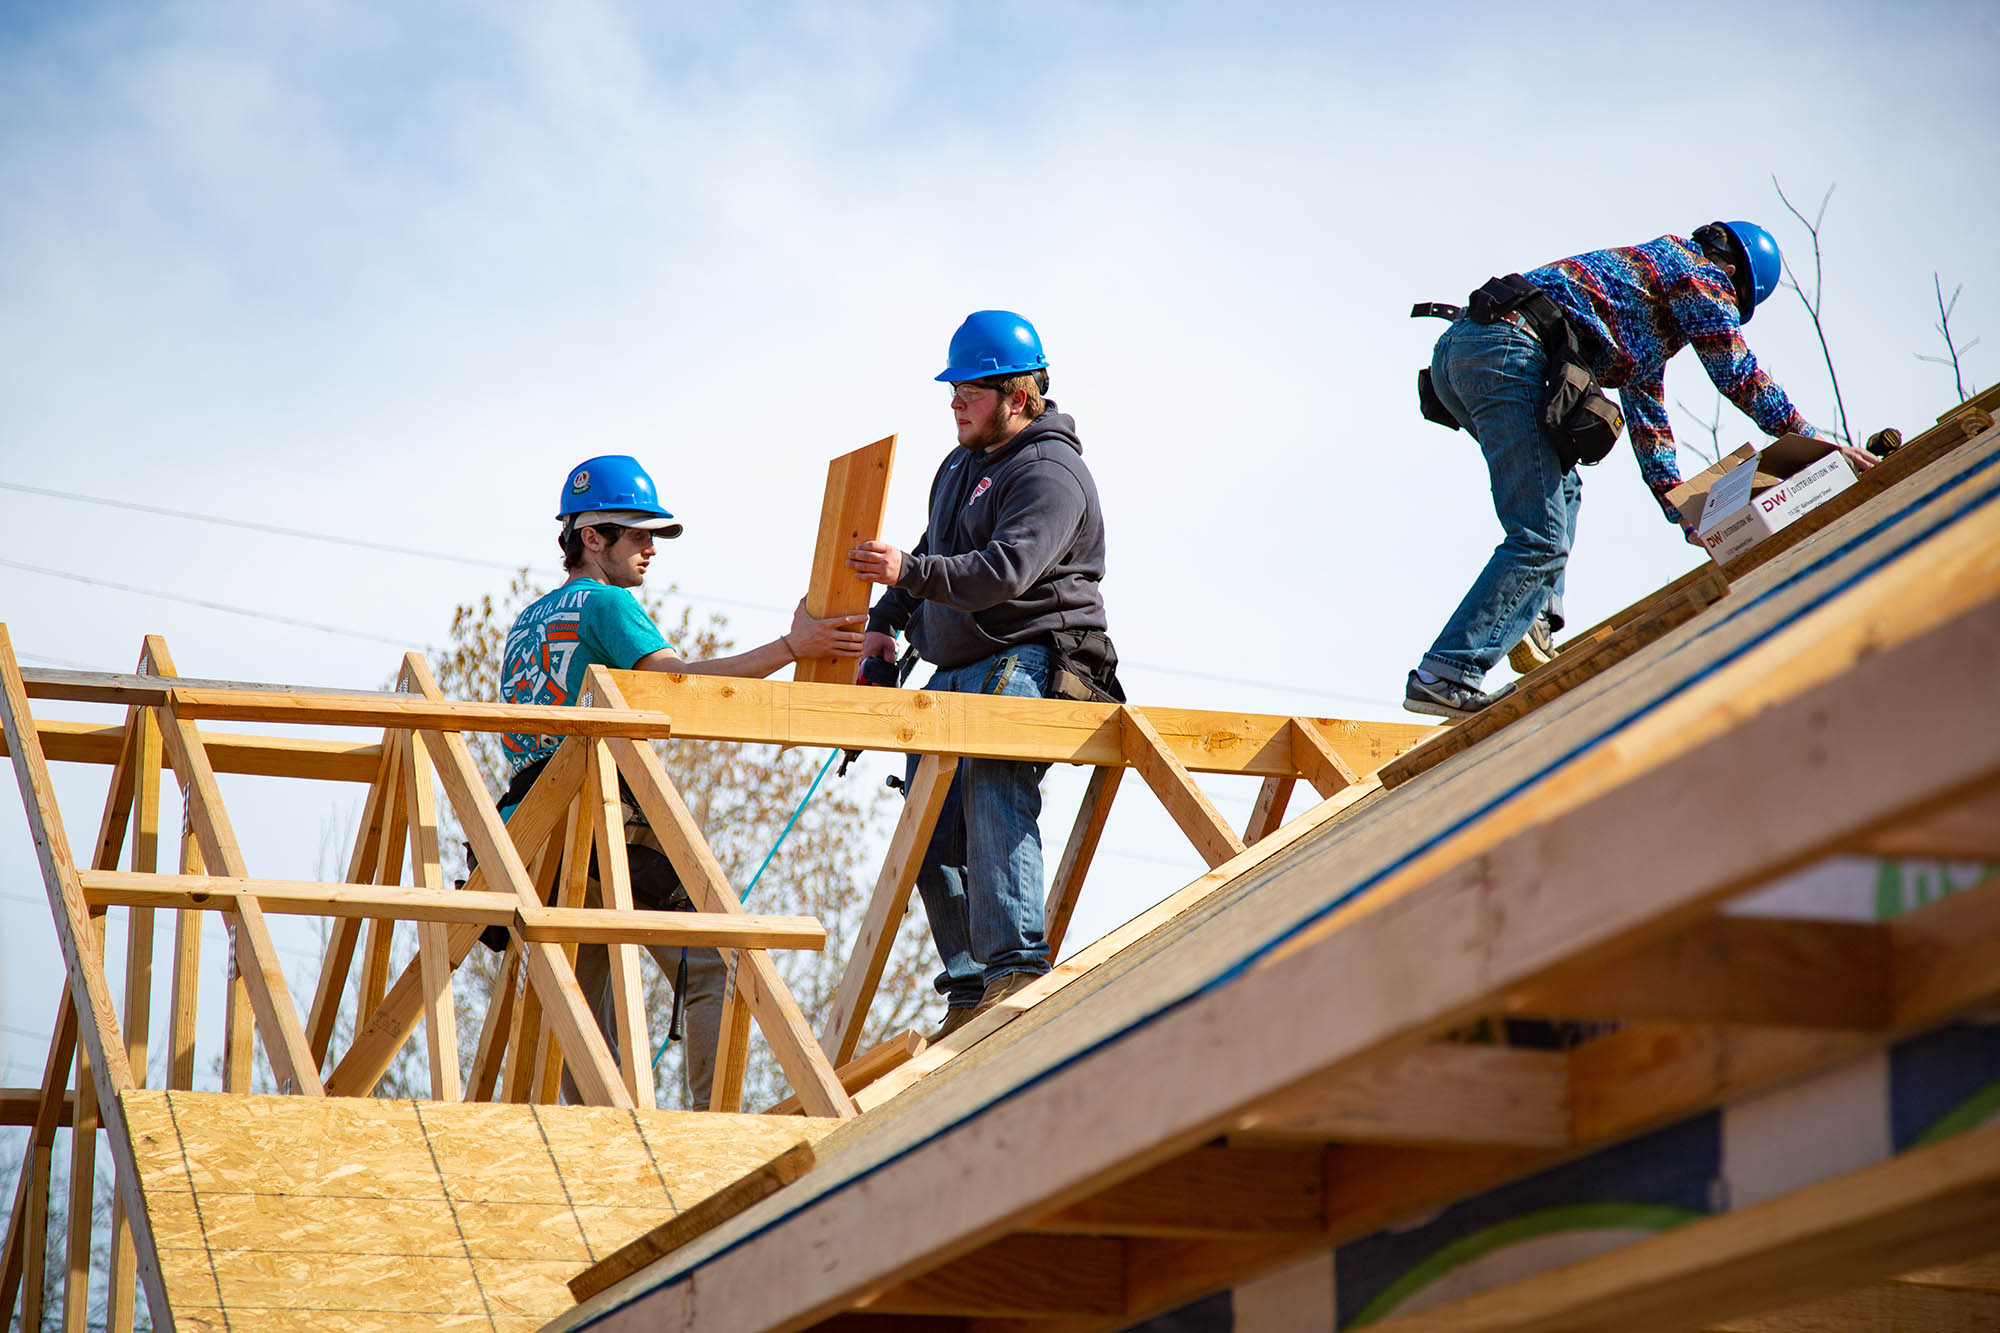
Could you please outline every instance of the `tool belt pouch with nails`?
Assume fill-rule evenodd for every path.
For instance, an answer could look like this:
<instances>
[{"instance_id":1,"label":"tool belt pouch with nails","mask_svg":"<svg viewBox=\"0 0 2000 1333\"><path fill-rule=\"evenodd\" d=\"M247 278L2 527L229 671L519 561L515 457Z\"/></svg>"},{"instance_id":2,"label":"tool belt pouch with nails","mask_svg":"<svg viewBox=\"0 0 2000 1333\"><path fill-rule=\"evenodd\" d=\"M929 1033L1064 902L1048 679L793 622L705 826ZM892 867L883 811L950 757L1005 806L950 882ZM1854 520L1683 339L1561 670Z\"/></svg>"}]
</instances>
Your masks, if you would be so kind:
<instances>
[{"instance_id":1,"label":"tool belt pouch with nails","mask_svg":"<svg viewBox=\"0 0 2000 1333\"><path fill-rule=\"evenodd\" d=\"M1080 702L1125 702L1126 695L1116 675L1117 653L1108 635L1098 630L1057 630L1050 633L1051 657L1047 697Z\"/></svg>"},{"instance_id":2,"label":"tool belt pouch with nails","mask_svg":"<svg viewBox=\"0 0 2000 1333\"><path fill-rule=\"evenodd\" d=\"M1491 279L1470 296L1466 312L1473 321L1487 325L1516 310L1530 324L1544 348L1547 366L1542 424L1565 472L1580 463L1593 466L1607 456L1624 429L1622 411L1605 395L1584 358L1577 333L1550 297L1519 273Z\"/></svg>"}]
</instances>

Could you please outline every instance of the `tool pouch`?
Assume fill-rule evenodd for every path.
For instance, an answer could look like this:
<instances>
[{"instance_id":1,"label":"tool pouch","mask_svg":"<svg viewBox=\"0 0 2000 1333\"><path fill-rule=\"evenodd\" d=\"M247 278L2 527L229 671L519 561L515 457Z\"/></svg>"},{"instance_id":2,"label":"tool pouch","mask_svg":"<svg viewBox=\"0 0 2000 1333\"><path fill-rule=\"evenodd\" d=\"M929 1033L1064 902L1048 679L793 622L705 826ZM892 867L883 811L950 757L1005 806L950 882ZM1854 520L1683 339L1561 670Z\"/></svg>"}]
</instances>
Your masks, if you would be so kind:
<instances>
[{"instance_id":1,"label":"tool pouch","mask_svg":"<svg viewBox=\"0 0 2000 1333\"><path fill-rule=\"evenodd\" d=\"M1548 384L1549 394L1543 413L1543 424L1565 473L1579 463L1592 466L1606 457L1622 433L1624 423L1620 407L1601 391L1589 369L1578 362L1566 360L1552 366Z\"/></svg>"},{"instance_id":2,"label":"tool pouch","mask_svg":"<svg viewBox=\"0 0 2000 1333\"><path fill-rule=\"evenodd\" d=\"M1434 391L1431 368L1423 367L1418 372L1418 395L1421 415L1427 420L1454 430L1462 429L1461 425Z\"/></svg>"},{"instance_id":3,"label":"tool pouch","mask_svg":"<svg viewBox=\"0 0 2000 1333\"><path fill-rule=\"evenodd\" d=\"M1116 675L1117 653L1108 635L1100 630L1057 630L1050 633L1051 659L1047 697L1080 702L1125 702L1125 693Z\"/></svg>"}]
</instances>

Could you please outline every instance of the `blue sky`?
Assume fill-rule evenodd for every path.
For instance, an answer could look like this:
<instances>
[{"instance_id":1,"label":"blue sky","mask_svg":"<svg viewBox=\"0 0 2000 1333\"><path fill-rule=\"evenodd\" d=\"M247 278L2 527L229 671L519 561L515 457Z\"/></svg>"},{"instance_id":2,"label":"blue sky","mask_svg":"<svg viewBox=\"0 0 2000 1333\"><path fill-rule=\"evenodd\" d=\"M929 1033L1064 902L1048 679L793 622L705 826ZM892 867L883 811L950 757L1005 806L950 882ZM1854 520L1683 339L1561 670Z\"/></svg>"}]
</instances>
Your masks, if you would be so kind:
<instances>
[{"instance_id":1,"label":"blue sky","mask_svg":"<svg viewBox=\"0 0 2000 1333\"><path fill-rule=\"evenodd\" d=\"M1966 288L1956 316L1977 383L2000 379L2000 263L1993 250L2000 18L1989 4L1599 6L1581 30L1573 7L1203 5L298 5L0 6L0 479L554 569L549 513L568 465L597 452L637 453L689 528L654 571L728 607L742 637L770 637L804 584L826 457L900 431L890 536L915 540L928 472L952 440L935 374L951 329L970 308L1016 307L1038 322L1106 501L1111 622L1140 701L1395 718L1400 683L1498 537L1476 451L1417 418L1411 381L1439 326L1405 318L1411 300L1455 299L1489 275L1731 216L1763 220L1799 260L1805 236L1777 207L1773 173L1809 211L1838 182L1826 216L1827 328L1855 428L1922 427L1951 402L1949 374L1914 357L1937 351L1930 274ZM10 559L423 644L443 638L451 606L502 586L502 570L367 553L0 490ZM396 648L0 567L0 613L29 661L128 669L144 632L165 633L185 674L371 686L390 672ZM1693 563L1620 452L1589 475L1568 601L1579 624L1620 607ZM1198 863L1136 798L1121 809L1077 924L1079 943L1181 885ZM1 898L0 1083L31 1078L57 981L44 910ZM230 790L255 874L315 874L323 805L246 781ZM1833 420L1820 349L1794 296L1781 292L1751 326L1751 346L1816 423ZM0 814L7 894L39 894L23 822ZM1706 416L1715 396L1689 356L1668 369L1668 395ZM94 821L101 774L64 773L73 836ZM1060 845L1080 775L1050 782L1050 842ZM1724 448L1755 433L1725 408Z\"/></svg>"}]
</instances>

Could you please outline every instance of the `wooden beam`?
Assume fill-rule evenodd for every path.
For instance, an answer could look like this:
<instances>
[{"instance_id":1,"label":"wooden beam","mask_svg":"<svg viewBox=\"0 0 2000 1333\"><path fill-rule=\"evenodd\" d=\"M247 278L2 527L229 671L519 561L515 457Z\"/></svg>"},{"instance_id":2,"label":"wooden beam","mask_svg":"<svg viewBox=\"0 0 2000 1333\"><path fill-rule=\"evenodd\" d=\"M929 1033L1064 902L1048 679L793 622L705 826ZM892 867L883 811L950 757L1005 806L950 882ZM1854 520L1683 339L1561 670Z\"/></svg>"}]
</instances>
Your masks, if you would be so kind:
<instances>
[{"instance_id":1,"label":"wooden beam","mask_svg":"<svg viewBox=\"0 0 2000 1333\"><path fill-rule=\"evenodd\" d=\"M746 982L741 976L742 952L733 951L724 954L727 968L727 981L722 1012L718 1026L718 1037L708 1110L732 1113L742 1110L742 1090L746 1077L752 1016Z\"/></svg>"},{"instance_id":2,"label":"wooden beam","mask_svg":"<svg viewBox=\"0 0 2000 1333\"><path fill-rule=\"evenodd\" d=\"M1125 771L1122 767L1103 767L1092 769L1072 829L1046 897L1044 933L1050 961L1057 959L1110 812L1112 803ZM1289 783L1289 779L1266 779L1266 783Z\"/></svg>"},{"instance_id":3,"label":"wooden beam","mask_svg":"<svg viewBox=\"0 0 2000 1333\"><path fill-rule=\"evenodd\" d=\"M1134 766L1211 869L1246 850L1242 841L1168 747L1145 714L1128 707L1123 712L1125 757Z\"/></svg>"},{"instance_id":4,"label":"wooden beam","mask_svg":"<svg viewBox=\"0 0 2000 1333\"><path fill-rule=\"evenodd\" d=\"M804 684L653 672L608 672L632 708L670 712L676 737L822 748L832 747L1102 766L1126 764L1121 714L1124 705L834 685ZM1299 777L1290 746L1290 718L1274 715L1150 707L1140 709L1178 760L1191 771ZM1312 722L1336 753L1357 773L1370 773L1438 730L1427 724L1361 722L1315 717Z\"/></svg>"},{"instance_id":5,"label":"wooden beam","mask_svg":"<svg viewBox=\"0 0 2000 1333\"><path fill-rule=\"evenodd\" d=\"M92 907L135 906L175 908L196 911L234 911L240 898L255 898L268 914L324 916L345 919L383 919L449 923L513 925L518 902L513 895L489 891L411 888L360 883L337 884L192 874L169 875L114 871L82 871L79 877Z\"/></svg>"},{"instance_id":6,"label":"wooden beam","mask_svg":"<svg viewBox=\"0 0 2000 1333\"><path fill-rule=\"evenodd\" d=\"M1565 1053L1441 1042L1378 1057L1354 1068L1335 1071L1261 1102L1237 1121L1237 1130L1258 1139L1275 1138L1329 1141L1546 1148L1567 1147L1571 1141L1569 1062Z\"/></svg>"},{"instance_id":7,"label":"wooden beam","mask_svg":"<svg viewBox=\"0 0 2000 1333\"><path fill-rule=\"evenodd\" d=\"M1319 1235L1324 1211L1325 1150L1317 1147L1239 1147L1203 1146L1036 1221L1030 1229L1043 1234L1222 1237L1289 1232Z\"/></svg>"},{"instance_id":8,"label":"wooden beam","mask_svg":"<svg viewBox=\"0 0 2000 1333\"><path fill-rule=\"evenodd\" d=\"M22 673L29 698L115 704L130 707L158 707L168 702L173 689L182 687L234 693L295 694L317 694L376 699L394 698L381 692L337 688L180 677L173 669L147 670L143 666L135 673L121 673L49 668L24 669ZM157 636L147 636L148 645L164 641Z\"/></svg>"},{"instance_id":9,"label":"wooden beam","mask_svg":"<svg viewBox=\"0 0 2000 1333\"><path fill-rule=\"evenodd\" d=\"M577 1301L587 1300L800 1178L817 1162L812 1144L801 1142L793 1146L661 1224L629 1242L570 1279L567 1284Z\"/></svg>"},{"instance_id":10,"label":"wooden beam","mask_svg":"<svg viewBox=\"0 0 2000 1333\"><path fill-rule=\"evenodd\" d=\"M873 1313L952 1314L989 1318L1120 1314L1124 1308L1124 1242L1110 1237L1028 1235L1005 1236L867 1300L861 1308Z\"/></svg>"},{"instance_id":11,"label":"wooden beam","mask_svg":"<svg viewBox=\"0 0 2000 1333\"><path fill-rule=\"evenodd\" d=\"M0 1321L12 1314L27 1275L33 1310L40 1310L51 1144L58 1126L70 1123L75 1100L68 1088L78 1031L75 1011L67 985L58 997L57 1022L49 1042L42 1085L32 1091L33 1102L25 1121L16 1118L18 1111L11 1110L6 1123L32 1126L16 1181L16 1190L0 1261ZM40 1318L28 1319L26 1310L18 1327L39 1330Z\"/></svg>"},{"instance_id":12,"label":"wooden beam","mask_svg":"<svg viewBox=\"0 0 2000 1333\"><path fill-rule=\"evenodd\" d=\"M1510 1001L1510 1012L1574 1019L1655 1019L1817 1027L1881 1028L1890 1022L1890 934L1884 926L1863 923L1716 915L1623 957L1610 959L1567 979L1553 981Z\"/></svg>"},{"instance_id":13,"label":"wooden beam","mask_svg":"<svg viewBox=\"0 0 2000 1333\"><path fill-rule=\"evenodd\" d=\"M737 956L734 983L754 1014L772 1052L811 1115L851 1117L857 1112L789 990L764 951L744 949ZM662 847L699 911L742 914L744 909L651 745L619 738L609 742L611 753ZM626 707L618 676L602 667L592 667L587 674L587 683L599 701L614 707ZM877 689L863 693L892 694L900 692ZM828 689L837 687L793 686L797 689Z\"/></svg>"},{"instance_id":14,"label":"wooden beam","mask_svg":"<svg viewBox=\"0 0 2000 1333\"><path fill-rule=\"evenodd\" d=\"M1263 780L1244 831L1243 840L1247 846L1253 845L1282 825L1296 786L1297 779L1270 777Z\"/></svg>"},{"instance_id":15,"label":"wooden beam","mask_svg":"<svg viewBox=\"0 0 2000 1333\"><path fill-rule=\"evenodd\" d=\"M448 931L442 921L417 922L419 971L423 989L424 1022L432 1098L454 1102L462 1096L456 1005L451 981L456 961L451 957ZM439 847L435 790L429 765L421 761L411 735L402 732L397 743L404 748L402 764L407 823L409 859L418 888L442 896L446 894Z\"/></svg>"},{"instance_id":16,"label":"wooden beam","mask_svg":"<svg viewBox=\"0 0 2000 1333\"><path fill-rule=\"evenodd\" d=\"M1353 770L1328 743L1311 720L1303 717L1293 717L1290 722L1290 735L1294 761L1302 776L1311 784L1322 799L1330 798L1358 780Z\"/></svg>"},{"instance_id":17,"label":"wooden beam","mask_svg":"<svg viewBox=\"0 0 2000 1333\"><path fill-rule=\"evenodd\" d=\"M198 733L217 773L369 783L379 758L373 744L278 736L261 736L203 731ZM115 764L124 742L124 725L40 718L37 724L48 762ZM5 739L0 739L0 756L6 753Z\"/></svg>"},{"instance_id":18,"label":"wooden beam","mask_svg":"<svg viewBox=\"0 0 2000 1333\"><path fill-rule=\"evenodd\" d=\"M133 1085L107 978L90 952L89 912L84 900L7 627L0 623L0 723L7 740L65 964L70 1001L82 1015L76 1039L88 1054L102 1117L116 1163L117 1189L124 1194L149 1307L159 1312L155 1326L167 1333L173 1323L144 1201L139 1192L137 1167L118 1094Z\"/></svg>"},{"instance_id":19,"label":"wooden beam","mask_svg":"<svg viewBox=\"0 0 2000 1333\"><path fill-rule=\"evenodd\" d=\"M1974 1257L1991 1248L2000 1230L2000 1126L1987 1126L1737 1211L1702 1219L1628 1246L1437 1307L1376 1324L1381 1333L1464 1333L1614 1327L1624 1333L1681 1330L1789 1304L1844 1287L1927 1265Z\"/></svg>"},{"instance_id":20,"label":"wooden beam","mask_svg":"<svg viewBox=\"0 0 2000 1333\"><path fill-rule=\"evenodd\" d=\"M1380 776L1385 787L1394 788L1470 747L1545 704L1583 684L1679 627L1727 594L1729 581L1711 564L1646 603L1635 618L1611 628L1599 629L1588 640L1568 645L1554 659L1521 677L1514 690L1468 719L1438 731L1423 744L1382 767Z\"/></svg>"},{"instance_id":21,"label":"wooden beam","mask_svg":"<svg viewBox=\"0 0 2000 1333\"><path fill-rule=\"evenodd\" d=\"M228 915L233 956L263 1037L273 1076L281 1089L323 1096L324 1088L256 897L239 894L235 909ZM192 726L181 718L172 702L159 711L166 754L181 782L205 863L224 877L249 877L216 782Z\"/></svg>"},{"instance_id":22,"label":"wooden beam","mask_svg":"<svg viewBox=\"0 0 2000 1333\"><path fill-rule=\"evenodd\" d=\"M193 1088L203 914L189 909L176 912L172 976L172 1002L168 1020L167 1088L187 1091ZM198 874L204 869L198 844L191 829L184 825L193 812L183 803L184 824L177 863L182 874Z\"/></svg>"},{"instance_id":23,"label":"wooden beam","mask_svg":"<svg viewBox=\"0 0 2000 1333\"><path fill-rule=\"evenodd\" d=\"M630 1107L631 1099L617 1075L617 1067L576 980L574 971L558 945L531 942L524 945L530 981L542 994L544 1016L551 1022L580 1092L588 1103ZM487 789L462 735L457 731L420 730L418 734L435 765L461 826L479 859L479 870L516 894L521 907L541 908L516 844ZM441 702L440 692L422 656L413 652L405 660L405 673L427 706ZM586 713L589 709L560 707L549 710L558 714ZM453 963L464 955L453 943Z\"/></svg>"},{"instance_id":24,"label":"wooden beam","mask_svg":"<svg viewBox=\"0 0 2000 1333\"><path fill-rule=\"evenodd\" d=\"M221 720L303 725L373 727L416 730L421 732L514 731L556 735L613 736L663 740L673 734L669 720L661 714L602 709L579 709L564 705L503 704L424 697L415 698L175 689L169 697L176 714L184 719Z\"/></svg>"},{"instance_id":25,"label":"wooden beam","mask_svg":"<svg viewBox=\"0 0 2000 1333\"><path fill-rule=\"evenodd\" d=\"M847 553L861 541L881 538L897 437L892 435L830 461L805 602L808 614L821 619L866 613L873 587L852 573L845 564ZM852 659L803 659L794 666L794 681L852 685L856 668Z\"/></svg>"},{"instance_id":26,"label":"wooden beam","mask_svg":"<svg viewBox=\"0 0 2000 1333\"><path fill-rule=\"evenodd\" d=\"M1703 1333L1881 1333L1885 1330L1987 1330L2000 1328L2000 1293L1926 1286L1891 1280L1854 1288L1777 1311L1708 1325Z\"/></svg>"},{"instance_id":27,"label":"wooden beam","mask_svg":"<svg viewBox=\"0 0 2000 1333\"><path fill-rule=\"evenodd\" d=\"M33 1125L36 1121L42 1099L42 1089L32 1087L0 1087L0 1127L24 1127ZM65 1092L57 1109L58 1127L68 1127L72 1122L74 1098Z\"/></svg>"},{"instance_id":28,"label":"wooden beam","mask_svg":"<svg viewBox=\"0 0 2000 1333\"><path fill-rule=\"evenodd\" d=\"M1335 908L1220 984L1171 1007L1067 1064L1006 1088L1006 1094L870 1170L864 1188L837 1189L763 1228L753 1240L697 1259L627 1312L701 1327L694 1303L752 1325L802 1322L854 1307L861 1297L1207 1139L1263 1098L1347 1062L1450 1027L1579 955L1622 953L1704 914L1719 902L1815 861L1853 835L1992 780L2000 763L2000 601L2000 500L1950 524L1825 607L1796 621L1626 726L1616 745L1597 746L1381 879L1366 898ZM973 1142L1034 1143L1034 1153L979 1154ZM1208 1060L1202 1080L1178 1075L1194 1049ZM1687 828L1742 829L1740 836L1688 839ZM1740 816L1753 801L1759 814L1753 837ZM1125 1322L1151 1312L1128 1301Z\"/></svg>"},{"instance_id":29,"label":"wooden beam","mask_svg":"<svg viewBox=\"0 0 2000 1333\"><path fill-rule=\"evenodd\" d=\"M523 939L532 942L629 944L651 946L821 950L826 944L826 928L811 916L728 914L700 912L662 912L639 909L559 908L516 908L510 919Z\"/></svg>"},{"instance_id":30,"label":"wooden beam","mask_svg":"<svg viewBox=\"0 0 2000 1333\"><path fill-rule=\"evenodd\" d=\"M483 1021L466 1092L467 1101L494 1101L510 1034L519 1005L521 940L510 939L497 972Z\"/></svg>"},{"instance_id":31,"label":"wooden beam","mask_svg":"<svg viewBox=\"0 0 2000 1333\"><path fill-rule=\"evenodd\" d=\"M421 1018L421 969L413 962L390 988L379 1008L358 1029L355 1039L327 1081L331 1094L339 1096L364 1096L371 1092ZM541 777L503 827L509 840L519 851L535 852L560 828L565 812L582 779L581 742L565 742L552 756ZM459 963L479 939L480 927L470 923L453 926L451 940L453 960ZM489 865L483 860L459 894L483 891L488 882Z\"/></svg>"},{"instance_id":32,"label":"wooden beam","mask_svg":"<svg viewBox=\"0 0 2000 1333\"><path fill-rule=\"evenodd\" d=\"M1889 828L1871 833L1860 841L1857 849L1864 854L1889 858L1982 861L2000 861L2000 786L1994 786Z\"/></svg>"},{"instance_id":33,"label":"wooden beam","mask_svg":"<svg viewBox=\"0 0 2000 1333\"><path fill-rule=\"evenodd\" d=\"M615 766L601 743L592 742L586 752L586 782L581 800L588 808L603 906L611 911L635 915L623 811ZM637 1109L655 1109L656 1102L650 1057L652 1049L637 948L626 939L606 940L609 984L613 991L614 1025L620 1041L620 1072ZM523 941L531 940L524 917L520 934Z\"/></svg>"},{"instance_id":34,"label":"wooden beam","mask_svg":"<svg viewBox=\"0 0 2000 1333\"><path fill-rule=\"evenodd\" d=\"M63 1291L63 1333L87 1333L89 1326L90 1287L99 1120L86 1050L76 1051L76 1122L71 1131L71 1160L66 1234L67 1268ZM100 933L95 943L101 963L103 947L101 918L93 923Z\"/></svg>"},{"instance_id":35,"label":"wooden beam","mask_svg":"<svg viewBox=\"0 0 2000 1333\"><path fill-rule=\"evenodd\" d=\"M316 1062L325 1063L361 931L360 921L351 917L333 920L306 1025L309 1044ZM380 841L384 833L389 795L387 785L394 773L397 752L392 733L384 731L380 761L365 798L345 876L346 883L356 883L377 864ZM357 1000L356 1028L366 1021L369 1006L365 999Z\"/></svg>"},{"instance_id":36,"label":"wooden beam","mask_svg":"<svg viewBox=\"0 0 2000 1333\"><path fill-rule=\"evenodd\" d=\"M853 1058L869 1010L904 916L923 856L933 836L939 815L952 786L958 761L955 757L930 755L922 759L905 795L904 806L818 1042L832 1063L843 1064Z\"/></svg>"},{"instance_id":37,"label":"wooden beam","mask_svg":"<svg viewBox=\"0 0 2000 1333\"><path fill-rule=\"evenodd\" d=\"M928 1044L922 1033L913 1028L858 1055L837 1069L836 1074L845 1090L851 1095L904 1064L924 1050ZM774 1104L764 1115L804 1115L804 1107L795 1093Z\"/></svg>"}]
</instances>

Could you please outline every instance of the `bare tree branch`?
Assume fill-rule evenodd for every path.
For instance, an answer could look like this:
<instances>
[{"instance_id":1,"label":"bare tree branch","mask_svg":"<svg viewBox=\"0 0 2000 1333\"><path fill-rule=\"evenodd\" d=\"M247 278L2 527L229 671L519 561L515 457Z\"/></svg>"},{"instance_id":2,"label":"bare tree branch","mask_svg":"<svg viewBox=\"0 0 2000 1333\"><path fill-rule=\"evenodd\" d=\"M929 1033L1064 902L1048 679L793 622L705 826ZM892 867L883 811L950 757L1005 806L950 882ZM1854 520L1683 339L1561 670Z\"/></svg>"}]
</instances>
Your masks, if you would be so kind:
<instances>
[{"instance_id":1,"label":"bare tree branch","mask_svg":"<svg viewBox=\"0 0 2000 1333\"><path fill-rule=\"evenodd\" d=\"M1943 337L1947 348L1948 358L1916 353L1916 357L1921 361L1950 366L1954 373L1955 387L1960 401L1967 399L1977 388L1968 390L1963 377L1961 365L1961 355L1979 343L1980 339L1976 338L1962 347L1956 344L1949 326L1949 319L1963 290L1963 283L1958 285L1948 303L1942 295L1941 280L1934 270L1934 290L1941 317L1935 326Z\"/></svg>"},{"instance_id":2,"label":"bare tree branch","mask_svg":"<svg viewBox=\"0 0 2000 1333\"><path fill-rule=\"evenodd\" d=\"M1720 447L1719 428L1723 399L1718 390L1713 410L1708 420L1703 420L1683 401L1676 399L1676 405L1710 433L1711 451L1704 453L1698 445L1679 440L1680 446L1696 454L1705 463L1712 464L1720 459L1722 451Z\"/></svg>"},{"instance_id":3,"label":"bare tree branch","mask_svg":"<svg viewBox=\"0 0 2000 1333\"><path fill-rule=\"evenodd\" d=\"M1852 443L1853 438L1845 409L1836 371L1824 331L1821 313L1823 305L1823 258L1820 239L1820 227L1835 185L1829 185L1813 220L1809 220L1791 203L1774 173L1773 184L1784 206L1806 229L1811 239L1814 259L1814 287L1810 297L1798 281L1788 260L1784 262L1785 282L1799 297L1807 309L1820 343L1834 393L1840 424L1839 437L1843 443Z\"/></svg>"}]
</instances>

